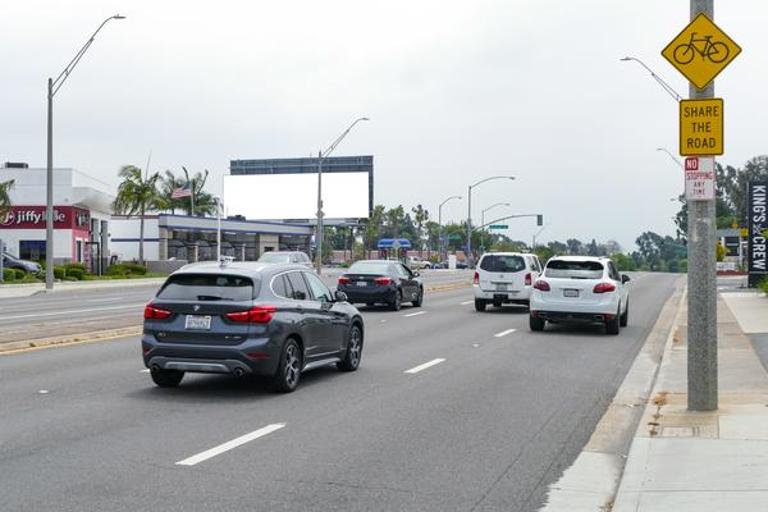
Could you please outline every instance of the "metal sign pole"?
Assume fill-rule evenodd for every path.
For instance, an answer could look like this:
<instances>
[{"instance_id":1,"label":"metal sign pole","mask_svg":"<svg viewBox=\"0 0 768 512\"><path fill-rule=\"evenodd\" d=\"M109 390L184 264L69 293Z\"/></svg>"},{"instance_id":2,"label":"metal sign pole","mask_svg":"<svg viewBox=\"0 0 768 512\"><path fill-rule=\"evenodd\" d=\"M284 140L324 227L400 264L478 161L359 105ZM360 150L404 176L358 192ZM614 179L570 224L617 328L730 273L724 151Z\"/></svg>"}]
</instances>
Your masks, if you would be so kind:
<instances>
[{"instance_id":1,"label":"metal sign pole","mask_svg":"<svg viewBox=\"0 0 768 512\"><path fill-rule=\"evenodd\" d=\"M717 306L715 235L715 199L689 200L688 237L688 355L687 363L688 409L694 411L708 411L717 410L718 406L717 327ZM691 0L690 5L691 21L702 12L714 19L714 0ZM689 95L691 99L714 98L714 81L703 89L699 89L693 84L689 84Z\"/></svg>"},{"instance_id":2,"label":"metal sign pole","mask_svg":"<svg viewBox=\"0 0 768 512\"><path fill-rule=\"evenodd\" d=\"M4 283L4 251L5 253L4 247L4 243L2 239L0 239L0 283Z\"/></svg>"}]
</instances>

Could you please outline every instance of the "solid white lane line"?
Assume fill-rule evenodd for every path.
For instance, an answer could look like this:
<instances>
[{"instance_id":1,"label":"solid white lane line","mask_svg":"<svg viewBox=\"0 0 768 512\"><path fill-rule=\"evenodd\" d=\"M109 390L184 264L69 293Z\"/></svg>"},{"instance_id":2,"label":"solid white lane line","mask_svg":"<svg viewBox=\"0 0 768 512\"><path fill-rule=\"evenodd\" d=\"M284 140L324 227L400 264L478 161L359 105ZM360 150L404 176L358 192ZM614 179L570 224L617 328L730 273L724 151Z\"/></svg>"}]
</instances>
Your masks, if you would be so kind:
<instances>
[{"instance_id":1,"label":"solid white lane line","mask_svg":"<svg viewBox=\"0 0 768 512\"><path fill-rule=\"evenodd\" d=\"M278 423L268 425L262 428L234 439L175 463L177 465L188 466L192 466L233 449L254 440L269 434L285 427L286 423Z\"/></svg>"},{"instance_id":2,"label":"solid white lane line","mask_svg":"<svg viewBox=\"0 0 768 512\"><path fill-rule=\"evenodd\" d=\"M518 330L513 328L514 329L509 329L498 333L493 336L498 337L502 337L515 332Z\"/></svg>"},{"instance_id":3,"label":"solid white lane line","mask_svg":"<svg viewBox=\"0 0 768 512\"><path fill-rule=\"evenodd\" d=\"M141 303L129 304L125 305L99 308L82 309L61 311L56 312L40 313L0 317L0 321L28 318L35 318L49 316L57 316L77 314L82 313L95 312L137 308L146 305L146 301Z\"/></svg>"},{"instance_id":4,"label":"solid white lane line","mask_svg":"<svg viewBox=\"0 0 768 512\"><path fill-rule=\"evenodd\" d=\"M412 317L421 315L426 314L426 311L418 311L420 312L411 313L403 315L405 317Z\"/></svg>"},{"instance_id":5,"label":"solid white lane line","mask_svg":"<svg viewBox=\"0 0 768 512\"><path fill-rule=\"evenodd\" d=\"M121 297L117 297L115 298L93 299L89 299L84 301L84 302L91 303L104 303L117 302L125 299Z\"/></svg>"},{"instance_id":6,"label":"solid white lane line","mask_svg":"<svg viewBox=\"0 0 768 512\"><path fill-rule=\"evenodd\" d=\"M438 358L417 366L408 370L404 371L404 373L411 374L415 374L445 361L445 358Z\"/></svg>"},{"instance_id":7,"label":"solid white lane line","mask_svg":"<svg viewBox=\"0 0 768 512\"><path fill-rule=\"evenodd\" d=\"M468 300L470 301L465 301L460 303L460 305L466 305L473 304L474 302L474 300Z\"/></svg>"}]
</instances>

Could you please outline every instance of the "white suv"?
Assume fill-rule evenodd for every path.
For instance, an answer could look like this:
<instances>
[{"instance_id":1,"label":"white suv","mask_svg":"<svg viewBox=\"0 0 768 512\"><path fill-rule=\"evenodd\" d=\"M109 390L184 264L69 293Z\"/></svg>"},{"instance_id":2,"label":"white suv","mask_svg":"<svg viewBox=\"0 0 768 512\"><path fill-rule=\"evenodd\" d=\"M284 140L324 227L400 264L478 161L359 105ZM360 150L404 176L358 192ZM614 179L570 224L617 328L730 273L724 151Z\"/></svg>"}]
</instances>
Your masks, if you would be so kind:
<instances>
[{"instance_id":1,"label":"white suv","mask_svg":"<svg viewBox=\"0 0 768 512\"><path fill-rule=\"evenodd\" d=\"M547 322L558 323L579 322L604 324L608 334L619 334L620 327L624 327L628 324L629 302L629 276L619 274L614 263L610 259L584 256L564 256L550 258L542 276L534 282L534 289L530 301L530 330L541 331Z\"/></svg>"},{"instance_id":2,"label":"white suv","mask_svg":"<svg viewBox=\"0 0 768 512\"><path fill-rule=\"evenodd\" d=\"M499 252L484 253L478 262L474 276L473 286L475 301L475 310L484 311L488 303L491 303L498 308L503 304L508 303L528 305L532 290L532 285L539 276L541 269L540 261L535 254Z\"/></svg>"}]
</instances>

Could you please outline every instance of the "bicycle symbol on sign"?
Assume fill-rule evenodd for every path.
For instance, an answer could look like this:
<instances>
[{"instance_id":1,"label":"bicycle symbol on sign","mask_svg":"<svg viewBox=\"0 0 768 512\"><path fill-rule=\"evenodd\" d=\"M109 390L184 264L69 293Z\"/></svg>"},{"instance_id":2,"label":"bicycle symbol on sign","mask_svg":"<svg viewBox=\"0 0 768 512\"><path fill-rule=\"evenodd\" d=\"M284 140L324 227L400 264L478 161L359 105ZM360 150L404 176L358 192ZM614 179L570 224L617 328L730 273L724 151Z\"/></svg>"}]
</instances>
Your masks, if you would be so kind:
<instances>
[{"instance_id":1,"label":"bicycle symbol on sign","mask_svg":"<svg viewBox=\"0 0 768 512\"><path fill-rule=\"evenodd\" d=\"M684 65L690 64L697 53L701 56L703 60L709 59L713 63L721 63L727 60L730 51L727 45L721 42L712 42L712 35L708 35L697 39L695 31L691 36L689 43L681 44L674 49L673 56L674 60L679 64ZM698 45L695 43L704 43L704 45Z\"/></svg>"}]
</instances>

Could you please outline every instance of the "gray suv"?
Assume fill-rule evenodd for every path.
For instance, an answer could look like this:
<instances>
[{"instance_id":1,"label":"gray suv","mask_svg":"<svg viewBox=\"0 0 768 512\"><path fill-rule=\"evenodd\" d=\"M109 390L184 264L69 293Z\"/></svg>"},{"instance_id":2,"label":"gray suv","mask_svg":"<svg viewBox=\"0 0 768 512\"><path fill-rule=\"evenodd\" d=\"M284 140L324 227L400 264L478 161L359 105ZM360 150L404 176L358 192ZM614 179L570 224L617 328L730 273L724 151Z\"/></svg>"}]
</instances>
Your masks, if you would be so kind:
<instances>
[{"instance_id":1,"label":"gray suv","mask_svg":"<svg viewBox=\"0 0 768 512\"><path fill-rule=\"evenodd\" d=\"M302 372L333 363L342 371L355 371L360 363L363 345L364 322L357 309L346 301L346 296L340 292L332 293L316 274L299 265L248 263L204 263L187 266L169 276L152 301L145 307L142 343L143 358L154 382L161 387L177 387L186 372L231 374L237 376L256 375L269 377L274 390L284 392L293 391L297 386Z\"/></svg>"}]
</instances>

